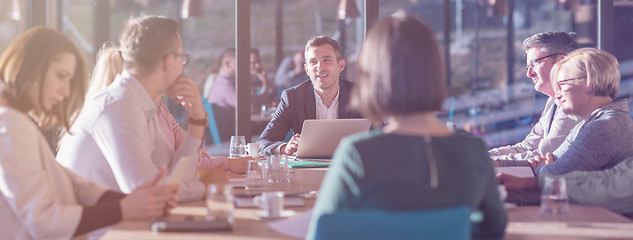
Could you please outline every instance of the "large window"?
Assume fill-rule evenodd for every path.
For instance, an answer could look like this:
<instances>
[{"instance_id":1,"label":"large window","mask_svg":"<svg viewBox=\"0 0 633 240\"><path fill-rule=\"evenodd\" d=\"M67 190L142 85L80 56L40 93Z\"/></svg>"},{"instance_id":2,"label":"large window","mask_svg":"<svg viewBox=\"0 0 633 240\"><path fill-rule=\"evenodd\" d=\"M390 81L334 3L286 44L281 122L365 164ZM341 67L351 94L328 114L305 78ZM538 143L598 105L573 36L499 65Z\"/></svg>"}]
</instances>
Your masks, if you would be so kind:
<instances>
[{"instance_id":1,"label":"large window","mask_svg":"<svg viewBox=\"0 0 633 240\"><path fill-rule=\"evenodd\" d=\"M441 47L450 50L446 57L450 60L449 98L445 105L445 112L439 113L443 119L483 137L492 146L516 142L525 136L539 115L545 101L545 96L533 90L532 81L525 76L525 57L520 48L523 39L537 32L554 31L572 31L577 33L577 40L584 46L596 47L596 5L565 5L560 3L585 1L562 1L534 0L494 1L501 3L514 2L513 27L508 29L508 18L503 9L488 5L492 1L450 0L450 22L444 23L444 0L380 0L379 5L379 17L388 16L401 9L415 13L435 31L437 40ZM92 64L102 40L116 41L124 21L132 16L163 15L177 19L181 23L184 48L192 56L184 71L202 88L217 58L226 48L235 47L236 0L51 0L46 7L59 6L59 16L53 16L54 24L75 42L83 52L87 63ZM263 67L272 83L280 62L303 50L306 41L316 35L326 35L338 40L345 46L345 53L348 63L346 73L348 79L354 81L353 70L364 35L363 10L365 0L250 0L250 45L260 50ZM633 75L633 47L629 46L632 39L629 29L632 18L633 7L624 1L616 1L614 12L616 55L620 60L624 80ZM0 0L0 48L4 49L12 40L29 26L28 0ZM348 9L346 17L342 20L338 16L341 2L356 6ZM444 24L450 24L449 45L445 44ZM620 92L625 95L630 93L625 83ZM190 2L191 6L182 10L183 2ZM182 18L183 10L189 14L188 18ZM107 17L99 17L105 10Z\"/></svg>"},{"instance_id":2,"label":"large window","mask_svg":"<svg viewBox=\"0 0 633 240\"><path fill-rule=\"evenodd\" d=\"M8 46L14 39L18 35L23 32L26 27L28 18L27 13L28 13L26 4L26 0L0 0L0 6L2 6L0 9L0 51L4 51Z\"/></svg>"}]
</instances>

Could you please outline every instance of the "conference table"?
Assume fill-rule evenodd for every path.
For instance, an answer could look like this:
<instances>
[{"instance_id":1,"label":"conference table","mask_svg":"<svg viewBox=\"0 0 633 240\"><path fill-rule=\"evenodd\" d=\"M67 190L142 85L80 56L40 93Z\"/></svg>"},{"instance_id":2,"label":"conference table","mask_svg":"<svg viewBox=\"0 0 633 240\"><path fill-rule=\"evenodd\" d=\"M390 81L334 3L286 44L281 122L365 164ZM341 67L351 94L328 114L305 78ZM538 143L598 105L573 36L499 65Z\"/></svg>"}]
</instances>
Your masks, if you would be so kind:
<instances>
[{"instance_id":1,"label":"conference table","mask_svg":"<svg viewBox=\"0 0 633 240\"><path fill-rule=\"evenodd\" d=\"M601 207L570 204L570 212L566 214L551 214L541 213L539 206L520 206L507 208L509 220L506 230L505 239L527 240L532 239L633 239L633 221L620 215ZM124 221L114 225L101 239L244 239L300 239L276 232L271 226L279 221L290 221L288 220L266 220L254 215L258 208L235 208L233 229L229 231L195 232L165 232L155 233L150 230L151 221ZM270 190L279 190L291 193L308 193L303 196L305 206L288 208L296 212L295 217L300 218L302 213L312 208L315 200L315 194L310 194L317 190L328 168L307 168L305 169L294 169L290 176L290 183L269 186ZM207 210L203 201L181 204L172 210L168 219L178 220L187 218L202 219L206 216ZM307 225L292 227L296 230L307 229ZM232 174L231 177L241 177Z\"/></svg>"}]
</instances>

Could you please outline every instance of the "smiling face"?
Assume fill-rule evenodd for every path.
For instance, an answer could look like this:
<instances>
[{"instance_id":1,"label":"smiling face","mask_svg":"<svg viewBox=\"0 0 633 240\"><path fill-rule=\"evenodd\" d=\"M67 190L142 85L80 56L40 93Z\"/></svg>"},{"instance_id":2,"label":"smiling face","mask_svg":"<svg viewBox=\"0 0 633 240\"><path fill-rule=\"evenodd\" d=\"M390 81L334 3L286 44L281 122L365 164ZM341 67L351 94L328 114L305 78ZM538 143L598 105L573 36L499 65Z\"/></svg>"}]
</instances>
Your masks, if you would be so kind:
<instances>
[{"instance_id":1,"label":"smiling face","mask_svg":"<svg viewBox=\"0 0 633 240\"><path fill-rule=\"evenodd\" d=\"M335 88L338 89L340 71L341 72L345 69L345 59L338 60L332 46L328 44L319 46L311 47L305 52L306 63L304 64L304 68L307 74L310 78L315 89L322 91Z\"/></svg>"},{"instance_id":2,"label":"smiling face","mask_svg":"<svg viewBox=\"0 0 633 240\"><path fill-rule=\"evenodd\" d=\"M31 93L31 99L37 111L49 112L66 98L70 95L71 80L74 76L77 64L77 60L75 56L68 52L64 52L57 55L50 64L44 76L41 94L38 89L34 89Z\"/></svg>"},{"instance_id":3,"label":"smiling face","mask_svg":"<svg viewBox=\"0 0 633 240\"><path fill-rule=\"evenodd\" d=\"M592 104L590 104L591 98L591 92L586 83L586 78L574 72L563 66L557 74L556 81L552 83L552 87L555 92L555 97L559 105L566 114L575 115L583 115L591 111L586 108Z\"/></svg>"},{"instance_id":4,"label":"smiling face","mask_svg":"<svg viewBox=\"0 0 633 240\"><path fill-rule=\"evenodd\" d=\"M526 75L527 77L531 78L535 86L535 90L540 92L551 97L555 96L554 95L554 91L551 87L550 78L550 72L553 66L558 60L562 58L560 54L545 52L544 50L543 52L541 47L534 47L526 50L526 64L527 68Z\"/></svg>"}]
</instances>

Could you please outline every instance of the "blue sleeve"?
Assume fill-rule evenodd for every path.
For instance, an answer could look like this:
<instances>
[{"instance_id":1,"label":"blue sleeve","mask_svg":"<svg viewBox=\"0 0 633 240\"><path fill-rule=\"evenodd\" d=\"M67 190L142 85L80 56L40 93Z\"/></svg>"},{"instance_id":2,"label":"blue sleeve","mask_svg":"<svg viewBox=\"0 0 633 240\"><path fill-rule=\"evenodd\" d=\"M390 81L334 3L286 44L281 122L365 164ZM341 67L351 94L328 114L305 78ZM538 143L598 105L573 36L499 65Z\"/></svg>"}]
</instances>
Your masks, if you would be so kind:
<instances>
[{"instance_id":1,"label":"blue sleeve","mask_svg":"<svg viewBox=\"0 0 633 240\"><path fill-rule=\"evenodd\" d=\"M571 201L576 203L601 206L619 213L633 213L633 187L630 186L633 181L633 156L609 169L597 171L576 171L561 176L566 179L568 195Z\"/></svg>"},{"instance_id":2,"label":"blue sleeve","mask_svg":"<svg viewBox=\"0 0 633 240\"><path fill-rule=\"evenodd\" d=\"M494 176L494 171L490 165L491 172L488 174L487 180L484 198L479 207L479 209L483 215L483 219L481 222L473 224L472 237L475 239L502 239L505 231L507 220L507 215L503 204L500 199L497 186L497 182Z\"/></svg>"},{"instance_id":3,"label":"blue sleeve","mask_svg":"<svg viewBox=\"0 0 633 240\"><path fill-rule=\"evenodd\" d=\"M257 142L260 144L260 153L266 155L270 155L274 149L283 143L282 141L286 138L286 135L291 128L291 119L290 115L292 111L290 108L288 92L285 89L282 93L280 103L279 103L275 112L272 117L271 121L267 125Z\"/></svg>"},{"instance_id":4,"label":"blue sleeve","mask_svg":"<svg viewBox=\"0 0 633 240\"><path fill-rule=\"evenodd\" d=\"M343 210L353 208L354 199L360 197L360 187L357 180L361 178L364 174L362 163L359 155L352 143L344 139L340 144L335 153L330 168L326 174L320 188L318 197L315 203L308 231L307 239L313 239L316 228L316 223L321 215Z\"/></svg>"},{"instance_id":5,"label":"blue sleeve","mask_svg":"<svg viewBox=\"0 0 633 240\"><path fill-rule=\"evenodd\" d=\"M593 121L587 124L580 129L577 136L570 146L568 150L557 159L554 163L541 167L538 174L551 174L556 175L565 174L574 171L588 171L599 170L617 163L616 161L623 160L622 152L631 147L621 146L621 143L629 143L623 140L629 138L628 131L622 131L618 123L617 119L605 119Z\"/></svg>"}]
</instances>

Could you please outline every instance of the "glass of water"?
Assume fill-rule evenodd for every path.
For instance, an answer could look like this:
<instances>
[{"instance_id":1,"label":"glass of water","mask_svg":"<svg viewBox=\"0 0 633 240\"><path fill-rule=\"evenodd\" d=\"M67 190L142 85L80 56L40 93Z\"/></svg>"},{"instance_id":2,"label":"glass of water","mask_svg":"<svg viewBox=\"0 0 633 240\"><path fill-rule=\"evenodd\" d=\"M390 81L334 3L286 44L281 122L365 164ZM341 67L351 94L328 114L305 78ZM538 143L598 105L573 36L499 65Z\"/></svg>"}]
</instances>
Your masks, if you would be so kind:
<instances>
[{"instance_id":1,"label":"glass of water","mask_svg":"<svg viewBox=\"0 0 633 240\"><path fill-rule=\"evenodd\" d=\"M266 164L266 170L268 177L268 183L289 183L289 168L288 164L287 159L281 157L283 156L278 154L274 154L267 157Z\"/></svg>"},{"instance_id":2,"label":"glass of water","mask_svg":"<svg viewBox=\"0 0 633 240\"><path fill-rule=\"evenodd\" d=\"M546 176L541 198L541 211L545 213L565 213L569 212L569 202L566 187L566 182L564 178L551 176Z\"/></svg>"},{"instance_id":3,"label":"glass of water","mask_svg":"<svg viewBox=\"0 0 633 240\"><path fill-rule=\"evenodd\" d=\"M258 189L263 189L266 187L267 181L265 167L265 161L253 160L249 160L248 165L247 173L245 181L245 190Z\"/></svg>"},{"instance_id":4,"label":"glass of water","mask_svg":"<svg viewBox=\"0 0 633 240\"><path fill-rule=\"evenodd\" d=\"M234 203L233 197L232 186L229 184L209 184L207 191L206 203L208 212L207 215L207 219L212 220L226 220L230 223L234 222L233 221Z\"/></svg>"},{"instance_id":5,"label":"glass of water","mask_svg":"<svg viewBox=\"0 0 633 240\"><path fill-rule=\"evenodd\" d=\"M244 136L231 136L230 143L230 150L229 157L231 158L247 156L246 151L246 141Z\"/></svg>"}]
</instances>

